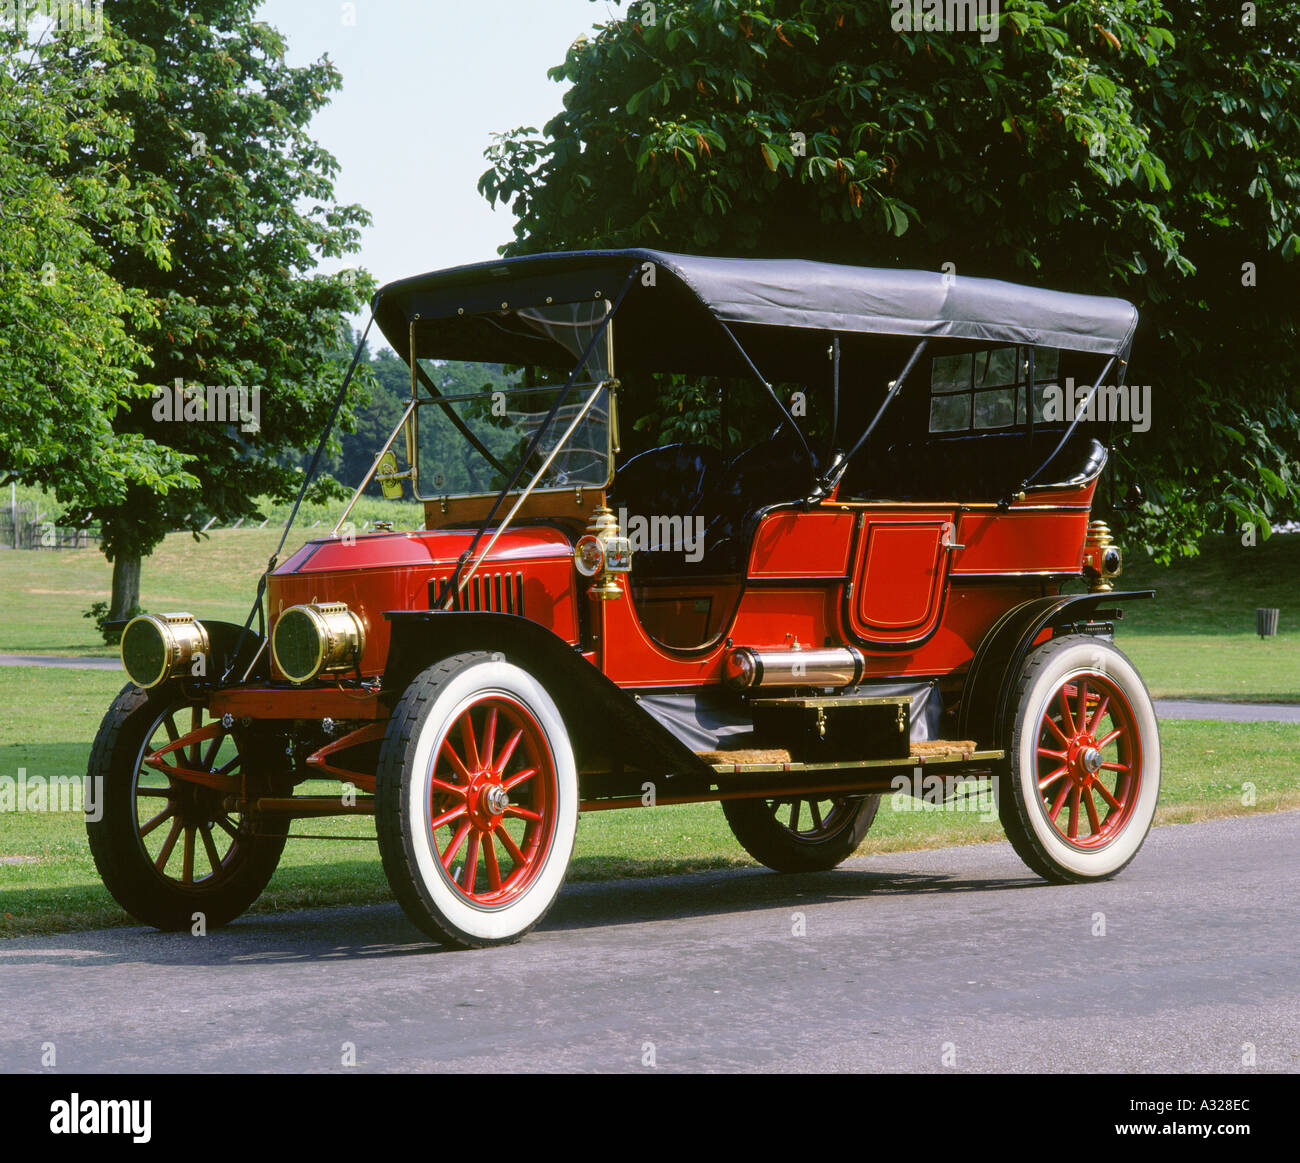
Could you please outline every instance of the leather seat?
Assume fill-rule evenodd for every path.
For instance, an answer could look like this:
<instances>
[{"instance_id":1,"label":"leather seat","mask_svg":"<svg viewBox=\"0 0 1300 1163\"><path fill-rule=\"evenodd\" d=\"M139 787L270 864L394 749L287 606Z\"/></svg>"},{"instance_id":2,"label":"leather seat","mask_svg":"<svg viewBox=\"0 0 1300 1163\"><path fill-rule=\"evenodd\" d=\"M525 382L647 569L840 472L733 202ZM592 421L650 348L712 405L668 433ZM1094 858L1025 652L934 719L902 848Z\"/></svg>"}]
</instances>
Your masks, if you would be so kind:
<instances>
[{"instance_id":1,"label":"leather seat","mask_svg":"<svg viewBox=\"0 0 1300 1163\"><path fill-rule=\"evenodd\" d=\"M689 561L685 552L661 547L634 556L634 570L639 579L734 574L744 571L760 513L773 504L796 500L808 494L812 478L806 452L793 434L781 428L772 438L724 462L719 451L699 444L676 444L650 450L629 460L616 474L612 493L614 510L626 509L629 526L635 516L702 518L704 523L704 552L698 561Z\"/></svg>"}]
</instances>

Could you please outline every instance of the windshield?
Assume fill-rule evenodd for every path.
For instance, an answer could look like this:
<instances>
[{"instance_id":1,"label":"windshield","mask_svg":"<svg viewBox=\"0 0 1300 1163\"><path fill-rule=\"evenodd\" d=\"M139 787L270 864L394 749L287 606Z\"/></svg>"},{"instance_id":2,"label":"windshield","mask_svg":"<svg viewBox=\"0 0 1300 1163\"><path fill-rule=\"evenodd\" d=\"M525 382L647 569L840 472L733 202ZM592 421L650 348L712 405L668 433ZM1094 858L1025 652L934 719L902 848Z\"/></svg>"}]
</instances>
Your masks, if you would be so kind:
<instances>
[{"instance_id":1,"label":"windshield","mask_svg":"<svg viewBox=\"0 0 1300 1163\"><path fill-rule=\"evenodd\" d=\"M494 494L505 488L608 312L609 303L600 300L575 304L559 304L417 323L412 329L415 355L414 472L416 497L422 500ZM545 430L517 483L522 488L545 466L535 491L581 488L602 489L609 483L611 468L612 407L610 394L599 389L612 375L612 325L604 331ZM457 352L470 349L500 351L501 363L453 358Z\"/></svg>"}]
</instances>

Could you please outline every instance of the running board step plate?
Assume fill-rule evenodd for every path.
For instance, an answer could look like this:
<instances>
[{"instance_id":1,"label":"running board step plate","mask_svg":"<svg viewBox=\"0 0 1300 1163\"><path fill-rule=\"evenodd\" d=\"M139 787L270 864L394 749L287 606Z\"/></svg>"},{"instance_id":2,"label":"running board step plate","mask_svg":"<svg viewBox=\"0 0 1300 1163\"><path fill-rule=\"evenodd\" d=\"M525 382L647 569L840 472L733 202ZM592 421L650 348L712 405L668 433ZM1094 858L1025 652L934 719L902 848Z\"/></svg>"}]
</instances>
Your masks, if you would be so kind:
<instances>
[{"instance_id":1,"label":"running board step plate","mask_svg":"<svg viewBox=\"0 0 1300 1163\"><path fill-rule=\"evenodd\" d=\"M1005 759L1005 750L987 749L962 752L949 751L935 754L868 760L815 763L796 762L789 758L789 753L755 751L719 752L701 753L701 757L719 774L800 773L864 770L903 767L927 767L970 765L985 765Z\"/></svg>"}]
</instances>

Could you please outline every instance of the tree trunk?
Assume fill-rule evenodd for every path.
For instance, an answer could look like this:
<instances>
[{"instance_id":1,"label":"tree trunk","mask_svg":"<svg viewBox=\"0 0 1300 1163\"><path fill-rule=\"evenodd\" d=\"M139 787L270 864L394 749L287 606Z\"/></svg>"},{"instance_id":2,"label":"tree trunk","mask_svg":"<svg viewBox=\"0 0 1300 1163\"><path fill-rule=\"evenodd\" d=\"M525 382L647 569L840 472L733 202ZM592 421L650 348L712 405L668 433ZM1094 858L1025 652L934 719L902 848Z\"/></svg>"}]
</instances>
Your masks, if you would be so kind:
<instances>
[{"instance_id":1,"label":"tree trunk","mask_svg":"<svg viewBox=\"0 0 1300 1163\"><path fill-rule=\"evenodd\" d=\"M139 604L141 561L140 555L117 552L114 557L109 620L130 619Z\"/></svg>"}]
</instances>

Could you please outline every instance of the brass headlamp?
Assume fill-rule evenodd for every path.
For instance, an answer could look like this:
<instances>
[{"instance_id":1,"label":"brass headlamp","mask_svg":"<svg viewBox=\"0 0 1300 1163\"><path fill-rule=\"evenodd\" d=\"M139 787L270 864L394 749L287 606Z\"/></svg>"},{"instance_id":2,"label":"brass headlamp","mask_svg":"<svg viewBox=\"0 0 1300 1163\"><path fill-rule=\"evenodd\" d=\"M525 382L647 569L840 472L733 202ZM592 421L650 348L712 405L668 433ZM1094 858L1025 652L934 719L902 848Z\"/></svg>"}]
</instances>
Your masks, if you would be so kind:
<instances>
[{"instance_id":1,"label":"brass headlamp","mask_svg":"<svg viewBox=\"0 0 1300 1163\"><path fill-rule=\"evenodd\" d=\"M158 615L140 615L130 621L122 633L120 651L124 669L135 684L144 689L151 689L184 670L191 668L196 656L206 657L211 651L207 629L189 613L165 613Z\"/></svg>"},{"instance_id":2,"label":"brass headlamp","mask_svg":"<svg viewBox=\"0 0 1300 1163\"><path fill-rule=\"evenodd\" d=\"M341 602L297 605L285 610L278 618L272 636L272 653L277 667L292 683L307 683L320 674L349 670L358 664L365 648L365 627L360 617Z\"/></svg>"}]
</instances>

